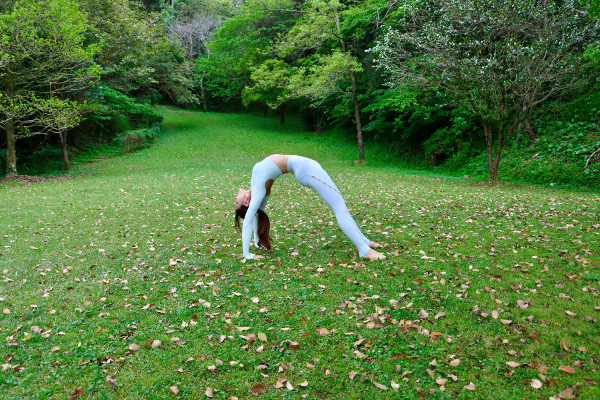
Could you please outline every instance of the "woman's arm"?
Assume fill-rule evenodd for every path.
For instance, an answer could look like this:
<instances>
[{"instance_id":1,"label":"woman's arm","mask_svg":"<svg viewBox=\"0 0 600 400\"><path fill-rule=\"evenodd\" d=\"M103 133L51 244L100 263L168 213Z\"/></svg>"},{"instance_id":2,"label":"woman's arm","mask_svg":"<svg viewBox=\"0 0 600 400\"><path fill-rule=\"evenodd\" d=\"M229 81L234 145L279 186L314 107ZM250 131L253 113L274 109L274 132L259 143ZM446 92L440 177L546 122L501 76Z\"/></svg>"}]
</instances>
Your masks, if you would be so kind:
<instances>
[{"instance_id":1,"label":"woman's arm","mask_svg":"<svg viewBox=\"0 0 600 400\"><path fill-rule=\"evenodd\" d=\"M253 227L254 235L253 233L254 239L254 243L257 248L259 246L258 243L259 240L257 232L258 232L258 226L257 228L258 222L258 218L254 218ZM265 195L263 200L259 206L258 209L264 211L265 208L269 197L269 195Z\"/></svg>"},{"instance_id":2,"label":"woman's arm","mask_svg":"<svg viewBox=\"0 0 600 400\"><path fill-rule=\"evenodd\" d=\"M252 237L252 232L254 227L254 223L257 219L256 216L257 212L265 197L266 191L263 186L261 191L260 186L256 188L252 184L251 192L252 194L250 203L246 212L242 228L242 236L243 254L246 259L254 259L254 254L250 252L250 244Z\"/></svg>"}]
</instances>

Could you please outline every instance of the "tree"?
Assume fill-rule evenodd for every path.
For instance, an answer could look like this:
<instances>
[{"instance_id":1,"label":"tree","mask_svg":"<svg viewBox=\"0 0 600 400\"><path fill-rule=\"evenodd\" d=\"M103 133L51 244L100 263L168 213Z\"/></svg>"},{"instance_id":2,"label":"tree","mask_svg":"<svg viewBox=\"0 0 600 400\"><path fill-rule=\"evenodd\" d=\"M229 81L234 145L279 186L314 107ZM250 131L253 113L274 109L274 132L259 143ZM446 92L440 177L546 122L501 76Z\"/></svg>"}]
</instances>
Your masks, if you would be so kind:
<instances>
[{"instance_id":1,"label":"tree","mask_svg":"<svg viewBox=\"0 0 600 400\"><path fill-rule=\"evenodd\" d=\"M208 50L207 45L210 39L211 33L221 24L221 18L212 7L202 7L198 6L183 9L178 17L169 24L169 36L181 45L185 52L185 56L190 64L196 66L195 61L198 56L203 55L208 56ZM208 109L205 86L205 81L208 75L206 71L199 71L196 67L192 71L196 85L199 89L199 93L204 111Z\"/></svg>"},{"instance_id":2,"label":"tree","mask_svg":"<svg viewBox=\"0 0 600 400\"><path fill-rule=\"evenodd\" d=\"M7 174L17 174L16 141L29 136L49 133L48 127L62 117L55 112L40 113L39 103L62 102L60 113L77 108L76 104L81 94L95 83L99 74L98 68L93 62L93 57L97 47L84 45L87 23L75 0L19 0L15 4L11 12L0 16L0 128L6 133L7 143Z\"/></svg>"},{"instance_id":3,"label":"tree","mask_svg":"<svg viewBox=\"0 0 600 400\"><path fill-rule=\"evenodd\" d=\"M364 151L361 106L359 100L359 84L357 75L364 70L364 60L361 56L361 41L369 31L385 17L386 12L393 8L381 0L357 1L323 0L311 0L306 2L298 12L302 14L293 27L279 42L277 47L279 60L288 61L290 73L282 70L286 68L282 63L277 64L272 60L267 61L264 67L257 68L253 76L253 84L248 88L247 93L267 93L273 86L273 79L269 79L266 72L270 69L273 76L287 77L280 85L279 104L294 98L310 98L315 106L332 96L344 96L351 101L352 116L355 126L359 160L365 160Z\"/></svg>"},{"instance_id":4,"label":"tree","mask_svg":"<svg viewBox=\"0 0 600 400\"><path fill-rule=\"evenodd\" d=\"M502 150L511 138L520 124L529 119L533 110L546 100L556 98L588 83L587 77L580 73L583 61L581 53L593 36L594 28L584 10L570 2L557 2L546 0L511 0L507 1L483 0L449 0L442 3L418 2L405 2L406 15L400 23L404 29L389 30L375 49L378 56L377 62L389 75L389 84L393 86L406 85L443 91L450 95L455 103L476 116L481 122L486 142L488 177L491 182L497 181Z\"/></svg>"},{"instance_id":5,"label":"tree","mask_svg":"<svg viewBox=\"0 0 600 400\"><path fill-rule=\"evenodd\" d=\"M96 55L95 60L102 68L102 83L131 97L152 102L156 101L163 95L180 104L193 104L198 101L189 89L191 83L188 77L191 66L184 57L182 48L174 41L169 39L166 27L163 21L163 14L146 12L141 9L139 4L128 0L83 0L82 5L86 8L90 25L88 39L94 43L102 43L102 51Z\"/></svg>"},{"instance_id":6,"label":"tree","mask_svg":"<svg viewBox=\"0 0 600 400\"><path fill-rule=\"evenodd\" d=\"M211 76L208 80L209 91L211 95L226 99L242 99L242 93L247 86L251 86L252 82L250 77L252 70L266 60L274 57L274 44L278 37L289 31L297 17L296 13L290 13L288 9L293 9L293 0L251 0L237 10L233 10L233 15L224 21L212 36L206 53L197 59L198 71Z\"/></svg>"}]
</instances>

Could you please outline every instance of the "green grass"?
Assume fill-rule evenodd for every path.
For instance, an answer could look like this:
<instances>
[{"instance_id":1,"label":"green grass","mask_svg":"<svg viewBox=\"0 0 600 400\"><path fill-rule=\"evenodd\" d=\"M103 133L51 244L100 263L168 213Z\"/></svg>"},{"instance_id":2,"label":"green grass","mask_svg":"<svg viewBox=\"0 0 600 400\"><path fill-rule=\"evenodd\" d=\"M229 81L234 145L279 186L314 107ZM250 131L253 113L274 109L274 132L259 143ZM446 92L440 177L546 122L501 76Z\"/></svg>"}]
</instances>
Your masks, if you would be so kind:
<instances>
[{"instance_id":1,"label":"green grass","mask_svg":"<svg viewBox=\"0 0 600 400\"><path fill-rule=\"evenodd\" d=\"M566 398L569 390L580 399L599 399L600 195L512 185L492 186L454 178L417 176L373 160L365 165L354 165L355 146L338 138L303 132L299 123L282 126L274 120L244 115L205 114L165 108L166 133L151 148L79 166L86 173L69 180L31 184L15 183L0 185L0 312L0 394L2 399L150 399L207 398L207 392L218 399L257 398L250 390L264 386L260 399L379 399L390 398L531 399ZM272 153L301 154L319 160L338 185L359 225L370 239L388 244L386 261L363 263L337 226L326 205L287 174L276 182L267 211L272 219L274 248L262 262L240 260L241 238L233 229L233 198L239 187L248 187L252 164Z\"/></svg>"}]
</instances>

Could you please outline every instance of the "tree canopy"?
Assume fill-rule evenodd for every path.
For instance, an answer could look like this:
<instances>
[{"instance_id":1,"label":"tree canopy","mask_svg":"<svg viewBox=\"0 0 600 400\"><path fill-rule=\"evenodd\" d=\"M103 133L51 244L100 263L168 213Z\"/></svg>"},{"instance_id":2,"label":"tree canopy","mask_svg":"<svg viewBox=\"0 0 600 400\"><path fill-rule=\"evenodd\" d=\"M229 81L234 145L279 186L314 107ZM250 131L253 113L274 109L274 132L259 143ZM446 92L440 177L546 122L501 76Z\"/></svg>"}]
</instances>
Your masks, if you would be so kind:
<instances>
[{"instance_id":1,"label":"tree canopy","mask_svg":"<svg viewBox=\"0 0 600 400\"><path fill-rule=\"evenodd\" d=\"M129 130L150 129L153 133L160 118L149 106L160 102L209 111L259 111L265 114L276 108L283 124L286 113L298 113L310 129L322 130L337 126L355 138L358 160L366 160L365 147L379 147L391 158L415 165L486 174L490 181L501 179L502 171L540 181L551 179L600 181L600 129L597 122L600 105L600 9L597 1L469 0L428 1L414 0L87 0L59 2L51 0L0 0L1 42L0 73L3 77L0 115L4 132L15 132L0 138L0 158L10 159L8 170L16 171L16 152L33 152L55 139L63 151L117 140ZM45 52L41 41L28 43L48 21L21 11L26 5L64 14L64 23L51 18L56 29L70 31L74 36ZM9 94L10 71L27 72L35 75L19 87L21 95ZM35 58L39 69L26 59L33 53L21 50L35 42L40 53L54 56ZM51 75L58 71L64 72L61 86ZM55 60L54 67L41 63ZM65 113L69 104L75 113Z\"/></svg>"}]
</instances>

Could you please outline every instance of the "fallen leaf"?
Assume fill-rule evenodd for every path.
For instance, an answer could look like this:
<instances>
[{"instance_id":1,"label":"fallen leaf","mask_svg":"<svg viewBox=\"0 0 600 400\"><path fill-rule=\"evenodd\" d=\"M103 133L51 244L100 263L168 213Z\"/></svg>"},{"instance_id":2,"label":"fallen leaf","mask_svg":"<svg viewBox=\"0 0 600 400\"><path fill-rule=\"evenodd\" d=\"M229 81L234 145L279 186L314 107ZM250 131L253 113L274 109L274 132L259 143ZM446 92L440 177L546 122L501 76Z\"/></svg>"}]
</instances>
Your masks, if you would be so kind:
<instances>
[{"instance_id":1,"label":"fallen leaf","mask_svg":"<svg viewBox=\"0 0 600 400\"><path fill-rule=\"evenodd\" d=\"M208 386L205 392L205 394L208 398L212 398L214 397L214 393L212 389L209 387Z\"/></svg>"},{"instance_id":2,"label":"fallen leaf","mask_svg":"<svg viewBox=\"0 0 600 400\"><path fill-rule=\"evenodd\" d=\"M251 393L258 396L259 395L263 393L265 389L264 385L260 384L257 384L251 388Z\"/></svg>"},{"instance_id":3,"label":"fallen leaf","mask_svg":"<svg viewBox=\"0 0 600 400\"><path fill-rule=\"evenodd\" d=\"M174 394L178 394L179 393L179 389L175 386L171 386L169 389L170 392Z\"/></svg>"},{"instance_id":4,"label":"fallen leaf","mask_svg":"<svg viewBox=\"0 0 600 400\"><path fill-rule=\"evenodd\" d=\"M537 379L532 379L531 381L531 385L534 389L538 389L542 388L543 385L541 381Z\"/></svg>"},{"instance_id":5,"label":"fallen leaf","mask_svg":"<svg viewBox=\"0 0 600 400\"><path fill-rule=\"evenodd\" d=\"M563 399L573 399L576 397L574 393L574 391L572 387L570 387L559 393L557 394L558 398Z\"/></svg>"},{"instance_id":6,"label":"fallen leaf","mask_svg":"<svg viewBox=\"0 0 600 400\"><path fill-rule=\"evenodd\" d=\"M378 388L382 390L387 390L390 389L386 386L377 382L373 381L371 382Z\"/></svg>"},{"instance_id":7,"label":"fallen leaf","mask_svg":"<svg viewBox=\"0 0 600 400\"><path fill-rule=\"evenodd\" d=\"M267 341L267 335L261 332L259 334L258 332L258 336L257 334L259 340L265 342Z\"/></svg>"},{"instance_id":8,"label":"fallen leaf","mask_svg":"<svg viewBox=\"0 0 600 400\"><path fill-rule=\"evenodd\" d=\"M572 367L561 365L558 369L564 372L571 373L571 374L575 373L575 371Z\"/></svg>"},{"instance_id":9,"label":"fallen leaf","mask_svg":"<svg viewBox=\"0 0 600 400\"><path fill-rule=\"evenodd\" d=\"M507 365L512 368L518 368L521 364L517 362L511 361L505 363L507 364Z\"/></svg>"},{"instance_id":10,"label":"fallen leaf","mask_svg":"<svg viewBox=\"0 0 600 400\"><path fill-rule=\"evenodd\" d=\"M476 385L474 385L471 381L469 384L464 386L463 389L471 390L472 391L476 390Z\"/></svg>"},{"instance_id":11,"label":"fallen leaf","mask_svg":"<svg viewBox=\"0 0 600 400\"><path fill-rule=\"evenodd\" d=\"M316 329L319 334L323 336L328 335L330 333L329 330L323 327L317 327Z\"/></svg>"},{"instance_id":12,"label":"fallen leaf","mask_svg":"<svg viewBox=\"0 0 600 400\"><path fill-rule=\"evenodd\" d=\"M452 367L456 367L456 366L460 365L461 362L460 359L452 359L454 360L450 361L449 365Z\"/></svg>"},{"instance_id":13,"label":"fallen leaf","mask_svg":"<svg viewBox=\"0 0 600 400\"><path fill-rule=\"evenodd\" d=\"M74 400L79 397L84 393L81 388L76 388L73 392L69 393L68 394L68 400Z\"/></svg>"},{"instance_id":14,"label":"fallen leaf","mask_svg":"<svg viewBox=\"0 0 600 400\"><path fill-rule=\"evenodd\" d=\"M162 346L162 342L159 340L154 340L150 343L150 347L153 348L157 348Z\"/></svg>"}]
</instances>

